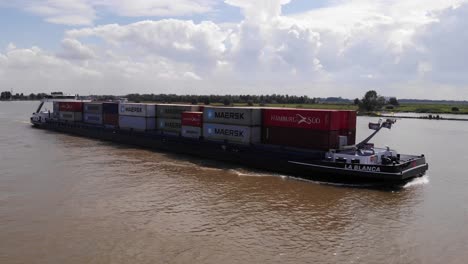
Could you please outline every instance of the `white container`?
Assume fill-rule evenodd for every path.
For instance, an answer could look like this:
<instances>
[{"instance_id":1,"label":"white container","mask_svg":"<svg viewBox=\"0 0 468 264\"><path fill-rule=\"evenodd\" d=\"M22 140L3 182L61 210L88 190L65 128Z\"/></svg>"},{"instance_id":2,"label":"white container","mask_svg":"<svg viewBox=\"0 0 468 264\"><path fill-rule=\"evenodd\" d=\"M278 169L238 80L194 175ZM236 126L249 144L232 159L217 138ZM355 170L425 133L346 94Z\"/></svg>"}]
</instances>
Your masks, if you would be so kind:
<instances>
[{"instance_id":1,"label":"white container","mask_svg":"<svg viewBox=\"0 0 468 264\"><path fill-rule=\"evenodd\" d=\"M121 116L123 115L119 116L119 127L122 129L129 130L144 131L155 130L156 126L156 119L153 117L149 117L127 116Z\"/></svg>"},{"instance_id":2,"label":"white container","mask_svg":"<svg viewBox=\"0 0 468 264\"><path fill-rule=\"evenodd\" d=\"M209 140L224 141L243 144L258 143L261 141L261 128L257 126L254 127L229 125L204 123L203 126L203 134L204 138Z\"/></svg>"},{"instance_id":3,"label":"white container","mask_svg":"<svg viewBox=\"0 0 468 264\"><path fill-rule=\"evenodd\" d=\"M155 117L156 115L156 105L154 104L146 104L128 103L124 103L119 105L119 115L128 116L150 117Z\"/></svg>"},{"instance_id":4,"label":"white container","mask_svg":"<svg viewBox=\"0 0 468 264\"><path fill-rule=\"evenodd\" d=\"M103 118L102 114L97 114L85 113L83 116L83 122L91 124L97 124L102 125L103 123Z\"/></svg>"},{"instance_id":5,"label":"white container","mask_svg":"<svg viewBox=\"0 0 468 264\"><path fill-rule=\"evenodd\" d=\"M204 110L203 119L205 123L211 123L226 124L246 126L257 126L261 125L261 108L233 107L205 107Z\"/></svg>"},{"instance_id":6,"label":"white container","mask_svg":"<svg viewBox=\"0 0 468 264\"><path fill-rule=\"evenodd\" d=\"M83 103L83 113L98 114L102 114L103 110L103 104L101 103L93 102Z\"/></svg>"},{"instance_id":7,"label":"white container","mask_svg":"<svg viewBox=\"0 0 468 264\"><path fill-rule=\"evenodd\" d=\"M80 112L70 112L62 111L60 112L59 113L59 120L74 122L78 121L82 121L82 113Z\"/></svg>"},{"instance_id":8,"label":"white container","mask_svg":"<svg viewBox=\"0 0 468 264\"><path fill-rule=\"evenodd\" d=\"M195 138L197 139L201 137L202 135L202 129L201 127L187 126L182 126L182 130L181 133L182 137L191 138Z\"/></svg>"},{"instance_id":9,"label":"white container","mask_svg":"<svg viewBox=\"0 0 468 264\"><path fill-rule=\"evenodd\" d=\"M180 119L183 112L190 112L199 111L200 106L196 105L189 105L169 104L158 104L156 108L157 112L157 117L165 118L169 118Z\"/></svg>"}]
</instances>

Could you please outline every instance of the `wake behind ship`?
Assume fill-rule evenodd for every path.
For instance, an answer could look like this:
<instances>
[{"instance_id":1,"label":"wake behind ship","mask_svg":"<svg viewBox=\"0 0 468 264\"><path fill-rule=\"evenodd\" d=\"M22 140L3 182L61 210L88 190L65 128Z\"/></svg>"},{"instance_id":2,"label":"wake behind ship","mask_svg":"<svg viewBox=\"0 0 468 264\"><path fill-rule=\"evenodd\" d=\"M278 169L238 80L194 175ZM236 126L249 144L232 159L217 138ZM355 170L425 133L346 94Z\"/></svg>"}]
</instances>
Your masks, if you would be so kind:
<instances>
[{"instance_id":1,"label":"wake behind ship","mask_svg":"<svg viewBox=\"0 0 468 264\"><path fill-rule=\"evenodd\" d=\"M356 145L356 111L273 108L243 107L221 107L175 104L148 104L121 102L96 102L76 100L62 96L58 98L53 96L44 100L30 119L34 127L159 150L187 154L206 159L224 161L307 179L316 180L356 182L368 181L398 184L423 175L428 168L424 155L403 155L392 149L375 147L370 141L382 128L391 128L395 120L382 120L369 126L375 133ZM53 111L40 111L45 102L53 102Z\"/></svg>"}]
</instances>

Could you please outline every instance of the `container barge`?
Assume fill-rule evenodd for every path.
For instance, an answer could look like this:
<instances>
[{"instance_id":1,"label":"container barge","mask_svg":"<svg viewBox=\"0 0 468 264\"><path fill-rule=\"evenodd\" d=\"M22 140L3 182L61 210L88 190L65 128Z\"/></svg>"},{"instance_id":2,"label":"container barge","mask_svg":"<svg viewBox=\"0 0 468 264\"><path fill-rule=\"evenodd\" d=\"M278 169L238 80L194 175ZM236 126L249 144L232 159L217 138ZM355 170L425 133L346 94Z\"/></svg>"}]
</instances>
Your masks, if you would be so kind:
<instances>
[{"instance_id":1,"label":"container barge","mask_svg":"<svg viewBox=\"0 0 468 264\"><path fill-rule=\"evenodd\" d=\"M424 175L428 168L424 155L405 155L389 148L378 148L368 142L382 129L391 127L396 121L389 119L368 125L374 132L362 142L356 144L356 111L233 107L214 107L191 105L159 104L141 104L122 102L92 102L62 97L58 98L53 97L43 100L31 118L31 122L34 127L86 137L132 145L163 151L192 155L201 158L228 162L305 179L333 182L366 182L390 184L402 184L416 177ZM45 102L53 102L53 111L42 111Z\"/></svg>"}]
</instances>

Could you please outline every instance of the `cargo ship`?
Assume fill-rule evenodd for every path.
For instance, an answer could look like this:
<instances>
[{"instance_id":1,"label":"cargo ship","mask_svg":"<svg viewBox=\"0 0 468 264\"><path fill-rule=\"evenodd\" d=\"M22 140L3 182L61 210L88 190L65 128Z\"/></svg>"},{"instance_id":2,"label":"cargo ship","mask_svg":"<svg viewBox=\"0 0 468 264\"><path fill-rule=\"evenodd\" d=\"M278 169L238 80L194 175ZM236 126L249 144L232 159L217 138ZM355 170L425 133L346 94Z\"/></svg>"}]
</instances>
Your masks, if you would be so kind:
<instances>
[{"instance_id":1,"label":"cargo ship","mask_svg":"<svg viewBox=\"0 0 468 264\"><path fill-rule=\"evenodd\" d=\"M366 182L390 184L402 184L414 178L424 175L429 168L424 155L403 155L388 147L382 148L375 147L370 141L381 129L391 128L395 121L391 119L383 120L368 126L375 132L356 145L356 111L246 107L222 107L176 104L153 104L129 103L125 101L109 102L86 101L64 96L52 96L43 100L31 119L33 127L158 150L195 156L199 158L233 163L304 179L332 182ZM53 103L52 111L42 110L44 103Z\"/></svg>"}]
</instances>

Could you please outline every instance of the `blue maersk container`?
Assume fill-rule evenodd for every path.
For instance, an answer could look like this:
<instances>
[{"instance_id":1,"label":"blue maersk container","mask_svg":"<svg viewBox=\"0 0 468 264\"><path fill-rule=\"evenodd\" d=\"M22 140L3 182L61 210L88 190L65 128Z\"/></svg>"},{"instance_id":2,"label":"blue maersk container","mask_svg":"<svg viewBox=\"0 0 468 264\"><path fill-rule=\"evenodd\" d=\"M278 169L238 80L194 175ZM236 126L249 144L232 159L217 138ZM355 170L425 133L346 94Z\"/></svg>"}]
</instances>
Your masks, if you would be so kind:
<instances>
[{"instance_id":1,"label":"blue maersk container","mask_svg":"<svg viewBox=\"0 0 468 264\"><path fill-rule=\"evenodd\" d=\"M103 113L106 114L118 114L119 112L119 104L117 103L103 103Z\"/></svg>"}]
</instances>

